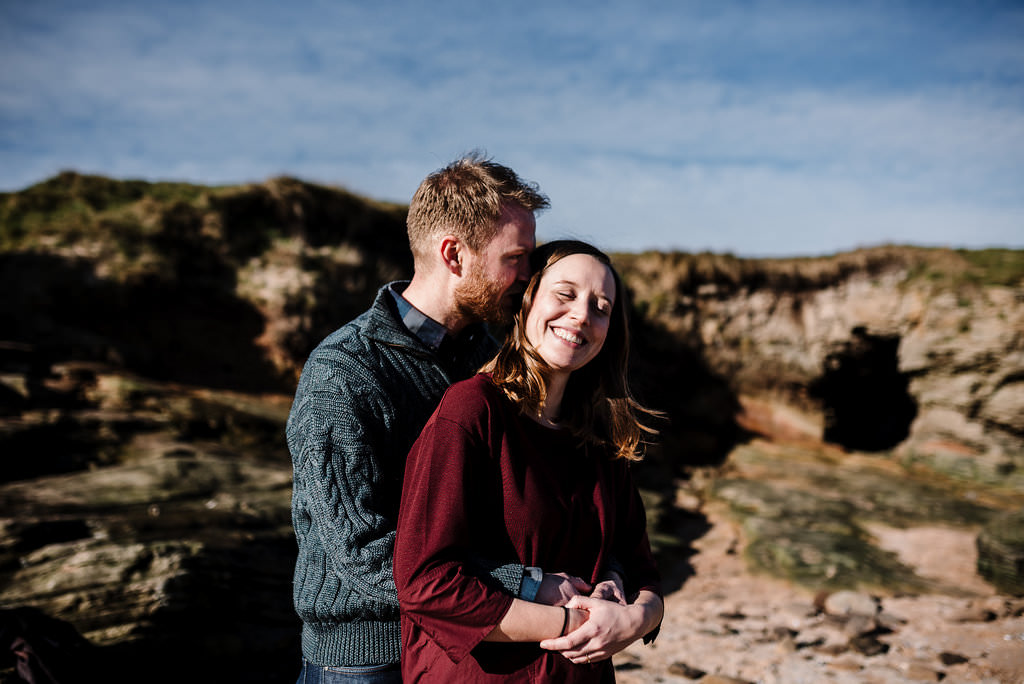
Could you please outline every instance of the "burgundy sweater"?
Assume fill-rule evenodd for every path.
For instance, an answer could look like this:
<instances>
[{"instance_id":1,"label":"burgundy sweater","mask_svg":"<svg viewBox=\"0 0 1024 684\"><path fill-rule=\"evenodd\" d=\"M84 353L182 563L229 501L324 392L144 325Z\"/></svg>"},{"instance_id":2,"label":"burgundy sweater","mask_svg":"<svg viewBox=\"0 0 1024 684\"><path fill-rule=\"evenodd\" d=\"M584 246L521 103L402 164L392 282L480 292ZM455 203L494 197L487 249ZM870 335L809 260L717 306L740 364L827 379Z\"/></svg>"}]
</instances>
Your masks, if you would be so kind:
<instances>
[{"instance_id":1,"label":"burgundy sweater","mask_svg":"<svg viewBox=\"0 0 1024 684\"><path fill-rule=\"evenodd\" d=\"M483 641L511 606L512 596L489 580L472 574L465 563L468 557L509 558L553 572L564 571L595 583L612 555L625 567L628 594L645 589L661 594L660 581L647 538L643 506L625 461L609 459L601 449L583 447L565 431L550 429L519 415L517 409L483 374L451 386L414 445L407 460L395 549L394 572L401 610L402 666L405 682L576 682L615 681L611 661L576 666L559 654L542 650L535 644L502 644Z\"/></svg>"}]
</instances>

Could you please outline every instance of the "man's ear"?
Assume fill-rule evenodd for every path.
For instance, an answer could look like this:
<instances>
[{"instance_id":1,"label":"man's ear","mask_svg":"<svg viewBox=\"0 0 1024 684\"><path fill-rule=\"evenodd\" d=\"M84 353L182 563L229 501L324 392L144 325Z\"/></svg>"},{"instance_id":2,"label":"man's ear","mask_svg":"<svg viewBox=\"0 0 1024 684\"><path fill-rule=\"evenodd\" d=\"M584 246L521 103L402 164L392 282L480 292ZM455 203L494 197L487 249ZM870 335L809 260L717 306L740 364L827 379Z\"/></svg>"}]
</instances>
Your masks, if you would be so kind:
<instances>
[{"instance_id":1,"label":"man's ear","mask_svg":"<svg viewBox=\"0 0 1024 684\"><path fill-rule=\"evenodd\" d=\"M443 237L440 246L441 258L445 265L452 274L462 276L462 256L464 249L464 245L460 242L458 238L449 235Z\"/></svg>"}]
</instances>

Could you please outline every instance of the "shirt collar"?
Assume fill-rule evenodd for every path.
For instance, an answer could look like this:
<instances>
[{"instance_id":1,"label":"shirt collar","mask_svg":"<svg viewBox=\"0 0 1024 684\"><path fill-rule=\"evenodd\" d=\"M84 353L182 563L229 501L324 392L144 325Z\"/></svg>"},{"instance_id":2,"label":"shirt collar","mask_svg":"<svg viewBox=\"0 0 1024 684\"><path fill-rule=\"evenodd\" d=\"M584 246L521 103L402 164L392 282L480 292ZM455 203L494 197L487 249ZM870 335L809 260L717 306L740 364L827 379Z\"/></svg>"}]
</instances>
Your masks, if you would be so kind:
<instances>
[{"instance_id":1,"label":"shirt collar","mask_svg":"<svg viewBox=\"0 0 1024 684\"><path fill-rule=\"evenodd\" d=\"M417 309L403 297L392 284L388 290L395 302L400 318L408 330L430 348L437 351L448 334L447 328Z\"/></svg>"}]
</instances>

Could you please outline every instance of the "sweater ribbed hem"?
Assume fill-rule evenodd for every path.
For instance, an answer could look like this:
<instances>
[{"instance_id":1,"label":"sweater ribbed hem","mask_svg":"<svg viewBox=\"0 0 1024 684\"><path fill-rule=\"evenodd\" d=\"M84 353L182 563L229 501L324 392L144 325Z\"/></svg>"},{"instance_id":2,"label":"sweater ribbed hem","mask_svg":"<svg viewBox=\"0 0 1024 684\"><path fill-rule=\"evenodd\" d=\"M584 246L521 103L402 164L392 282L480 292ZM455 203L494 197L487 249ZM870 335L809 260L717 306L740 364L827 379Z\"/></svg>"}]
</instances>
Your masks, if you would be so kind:
<instances>
[{"instance_id":1,"label":"sweater ribbed hem","mask_svg":"<svg viewBox=\"0 0 1024 684\"><path fill-rule=\"evenodd\" d=\"M333 667L396 664L400 662L400 622L396 621L366 621L326 624L314 624L304 623L302 633L302 650L304 658L317 665Z\"/></svg>"}]
</instances>

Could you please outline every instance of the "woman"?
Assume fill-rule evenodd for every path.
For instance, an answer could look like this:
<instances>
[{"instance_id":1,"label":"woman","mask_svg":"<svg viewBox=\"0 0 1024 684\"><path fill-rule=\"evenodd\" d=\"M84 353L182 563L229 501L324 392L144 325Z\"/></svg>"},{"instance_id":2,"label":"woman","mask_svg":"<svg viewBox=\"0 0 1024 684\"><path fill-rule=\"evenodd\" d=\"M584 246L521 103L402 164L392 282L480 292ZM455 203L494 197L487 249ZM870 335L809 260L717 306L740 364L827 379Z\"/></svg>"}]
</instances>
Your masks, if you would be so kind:
<instances>
[{"instance_id":1,"label":"woman","mask_svg":"<svg viewBox=\"0 0 1024 684\"><path fill-rule=\"evenodd\" d=\"M628 337L623 290L606 254L577 240L545 244L533 254L534 272L512 330L495 359L478 376L451 386L413 447L407 460L395 550L394 571L402 614L402 662L404 681L487 682L495 681L614 682L610 656L644 634L652 639L664 613L658 575L650 552L642 503L628 471L645 429L636 414L649 412L631 399L626 380ZM562 608L523 601L469 571L468 558L516 558L525 565L561 570L597 585L611 557L624 569L632 604L575 596Z\"/></svg>"}]
</instances>

